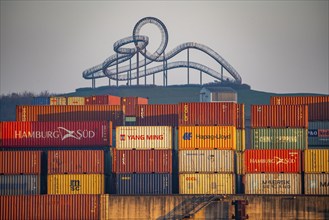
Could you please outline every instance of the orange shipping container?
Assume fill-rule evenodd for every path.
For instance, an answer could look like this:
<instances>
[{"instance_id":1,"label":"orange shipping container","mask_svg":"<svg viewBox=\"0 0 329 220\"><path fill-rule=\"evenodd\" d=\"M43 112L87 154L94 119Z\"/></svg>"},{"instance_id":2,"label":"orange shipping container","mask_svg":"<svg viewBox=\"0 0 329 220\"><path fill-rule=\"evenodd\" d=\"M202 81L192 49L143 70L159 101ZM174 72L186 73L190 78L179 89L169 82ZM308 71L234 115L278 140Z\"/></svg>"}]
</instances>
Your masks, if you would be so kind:
<instances>
[{"instance_id":1,"label":"orange shipping container","mask_svg":"<svg viewBox=\"0 0 329 220\"><path fill-rule=\"evenodd\" d=\"M237 122L237 104L230 102L214 102L210 103L202 102L196 103L179 103L179 125L211 125L232 126L236 126Z\"/></svg>"},{"instance_id":2,"label":"orange shipping container","mask_svg":"<svg viewBox=\"0 0 329 220\"><path fill-rule=\"evenodd\" d=\"M100 150L49 150L48 153L48 174L62 174L66 173L73 174L104 174L104 151Z\"/></svg>"},{"instance_id":3,"label":"orange shipping container","mask_svg":"<svg viewBox=\"0 0 329 220\"><path fill-rule=\"evenodd\" d=\"M232 126L178 126L178 150L207 149L226 149L230 150L231 149L236 150L236 127Z\"/></svg>"},{"instance_id":4,"label":"orange shipping container","mask_svg":"<svg viewBox=\"0 0 329 220\"><path fill-rule=\"evenodd\" d=\"M329 96L271 96L270 99L270 104L273 105L298 105L303 104L318 103L329 102Z\"/></svg>"},{"instance_id":5,"label":"orange shipping container","mask_svg":"<svg viewBox=\"0 0 329 220\"><path fill-rule=\"evenodd\" d=\"M148 100L147 98L139 97L122 97L121 100L121 104L123 112L125 116L136 116L136 110L137 104L148 104Z\"/></svg>"},{"instance_id":6,"label":"orange shipping container","mask_svg":"<svg viewBox=\"0 0 329 220\"><path fill-rule=\"evenodd\" d=\"M32 220L43 220L47 219L51 220L58 219L83 219L94 220L100 219L101 210L100 210L102 198L105 196L97 195L36 195L30 196L23 195L19 196L0 196L0 220Z\"/></svg>"},{"instance_id":7,"label":"orange shipping container","mask_svg":"<svg viewBox=\"0 0 329 220\"><path fill-rule=\"evenodd\" d=\"M241 104L237 104L237 121L236 125L238 129L244 129L245 127L245 105L240 103Z\"/></svg>"},{"instance_id":8,"label":"orange shipping container","mask_svg":"<svg viewBox=\"0 0 329 220\"><path fill-rule=\"evenodd\" d=\"M306 105L251 105L251 128L259 128L264 127L262 128L270 127L277 128L281 127L283 128L287 127L298 128L308 128L308 109Z\"/></svg>"},{"instance_id":9,"label":"orange shipping container","mask_svg":"<svg viewBox=\"0 0 329 220\"><path fill-rule=\"evenodd\" d=\"M120 105L77 105L55 106L16 106L16 120L19 121L113 121L113 127L123 124L123 113Z\"/></svg>"},{"instance_id":10,"label":"orange shipping container","mask_svg":"<svg viewBox=\"0 0 329 220\"><path fill-rule=\"evenodd\" d=\"M65 97L50 97L50 105L66 105L67 103L67 98Z\"/></svg>"},{"instance_id":11,"label":"orange shipping container","mask_svg":"<svg viewBox=\"0 0 329 220\"><path fill-rule=\"evenodd\" d=\"M178 105L176 104L144 104L142 105L137 105L136 112L136 125L141 126L177 126L178 124Z\"/></svg>"},{"instance_id":12,"label":"orange shipping container","mask_svg":"<svg viewBox=\"0 0 329 220\"><path fill-rule=\"evenodd\" d=\"M40 174L41 172L41 158L42 152L40 151L0 151L0 175L3 174L7 175L8 174Z\"/></svg>"},{"instance_id":13,"label":"orange shipping container","mask_svg":"<svg viewBox=\"0 0 329 220\"><path fill-rule=\"evenodd\" d=\"M85 97L85 104L88 105L120 105L121 97L117 96L109 95L99 95L95 96Z\"/></svg>"}]
</instances>

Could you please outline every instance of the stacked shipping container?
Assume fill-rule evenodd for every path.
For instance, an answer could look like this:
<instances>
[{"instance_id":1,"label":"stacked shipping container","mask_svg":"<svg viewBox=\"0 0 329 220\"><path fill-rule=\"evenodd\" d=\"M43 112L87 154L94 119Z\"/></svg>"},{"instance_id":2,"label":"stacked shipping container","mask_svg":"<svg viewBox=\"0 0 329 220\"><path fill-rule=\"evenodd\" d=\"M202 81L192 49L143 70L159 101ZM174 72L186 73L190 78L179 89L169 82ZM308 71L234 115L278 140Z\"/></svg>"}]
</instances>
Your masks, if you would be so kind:
<instances>
[{"instance_id":1,"label":"stacked shipping container","mask_svg":"<svg viewBox=\"0 0 329 220\"><path fill-rule=\"evenodd\" d=\"M302 193L301 157L302 151L307 148L308 109L306 105L251 105L251 145L252 149L244 151L244 170L245 174L244 179L246 194L298 194Z\"/></svg>"},{"instance_id":2,"label":"stacked shipping container","mask_svg":"<svg viewBox=\"0 0 329 220\"><path fill-rule=\"evenodd\" d=\"M104 150L50 150L48 153L48 177L47 181L48 185L48 194L104 194L105 189L104 160Z\"/></svg>"},{"instance_id":3,"label":"stacked shipping container","mask_svg":"<svg viewBox=\"0 0 329 220\"><path fill-rule=\"evenodd\" d=\"M0 151L0 195L20 195L41 194L41 151Z\"/></svg>"},{"instance_id":4,"label":"stacked shipping container","mask_svg":"<svg viewBox=\"0 0 329 220\"><path fill-rule=\"evenodd\" d=\"M172 127L166 126L121 126L116 128L116 147L113 151L113 172L116 173L116 188L117 194L172 194Z\"/></svg>"},{"instance_id":5,"label":"stacked shipping container","mask_svg":"<svg viewBox=\"0 0 329 220\"><path fill-rule=\"evenodd\" d=\"M179 194L235 194L234 156L234 151L236 148L236 133L238 109L236 103L226 102L219 102L215 103L179 103L178 147L179 173Z\"/></svg>"}]
</instances>

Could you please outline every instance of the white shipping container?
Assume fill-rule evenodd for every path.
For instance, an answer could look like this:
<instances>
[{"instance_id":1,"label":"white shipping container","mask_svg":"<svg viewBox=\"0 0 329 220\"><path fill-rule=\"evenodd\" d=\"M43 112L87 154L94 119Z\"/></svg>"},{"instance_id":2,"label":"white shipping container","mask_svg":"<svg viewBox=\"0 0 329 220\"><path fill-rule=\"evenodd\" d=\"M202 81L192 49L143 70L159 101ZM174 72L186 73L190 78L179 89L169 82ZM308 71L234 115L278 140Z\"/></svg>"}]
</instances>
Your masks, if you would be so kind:
<instances>
[{"instance_id":1,"label":"white shipping container","mask_svg":"<svg viewBox=\"0 0 329 220\"><path fill-rule=\"evenodd\" d=\"M219 173L211 174L207 174L192 173L188 174L179 174L179 193L182 194L235 194L235 174Z\"/></svg>"},{"instance_id":2,"label":"white shipping container","mask_svg":"<svg viewBox=\"0 0 329 220\"><path fill-rule=\"evenodd\" d=\"M127 150L130 149L172 149L172 128L169 126L118 126L116 129L116 149L120 150L121 149Z\"/></svg>"},{"instance_id":3,"label":"white shipping container","mask_svg":"<svg viewBox=\"0 0 329 220\"><path fill-rule=\"evenodd\" d=\"M248 173L244 176L245 190L245 194L301 194L301 174L293 173L262 173L252 174Z\"/></svg>"},{"instance_id":4,"label":"white shipping container","mask_svg":"<svg viewBox=\"0 0 329 220\"><path fill-rule=\"evenodd\" d=\"M304 177L304 186L305 194L312 194L325 195L329 195L329 174L327 173L314 173L310 174L305 174Z\"/></svg>"},{"instance_id":5,"label":"white shipping container","mask_svg":"<svg viewBox=\"0 0 329 220\"><path fill-rule=\"evenodd\" d=\"M234 173L234 150L179 150L179 172L182 173L187 172L185 173L202 172L213 172L230 173Z\"/></svg>"}]
</instances>

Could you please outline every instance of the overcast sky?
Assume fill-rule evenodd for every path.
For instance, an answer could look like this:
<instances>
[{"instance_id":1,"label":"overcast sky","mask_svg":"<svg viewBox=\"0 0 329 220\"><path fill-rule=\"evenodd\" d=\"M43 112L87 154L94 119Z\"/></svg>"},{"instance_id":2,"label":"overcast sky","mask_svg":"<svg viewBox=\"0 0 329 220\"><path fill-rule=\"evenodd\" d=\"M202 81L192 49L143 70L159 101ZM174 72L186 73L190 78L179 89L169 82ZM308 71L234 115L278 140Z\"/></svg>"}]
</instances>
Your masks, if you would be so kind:
<instances>
[{"instance_id":1,"label":"overcast sky","mask_svg":"<svg viewBox=\"0 0 329 220\"><path fill-rule=\"evenodd\" d=\"M250 85L253 90L280 93L314 93L329 94L328 62L329 58L328 9L328 1L1 1L1 57L0 94L29 91L37 94L43 91L54 93L74 92L76 88L91 87L91 81L83 79L82 74L84 70L101 63L108 57L114 54L113 45L117 40L131 36L135 25L141 19L148 16L159 18L166 26L169 34L169 40L166 53L182 43L189 42L196 42L212 48L236 69L242 78L242 82ZM151 23L142 28L141 33L150 36L148 50L155 51L161 40L160 31ZM187 69L182 69L168 70L168 84L185 84ZM219 70L220 66L200 52L190 50L190 61L206 64ZM190 83L199 83L199 71L190 70ZM108 78L96 80L96 86L108 85ZM186 52L184 52L172 61L186 60ZM156 78L157 84L162 85L161 73ZM203 82L210 82L215 79L204 76ZM152 78L148 78L148 83L152 82Z\"/></svg>"}]
</instances>

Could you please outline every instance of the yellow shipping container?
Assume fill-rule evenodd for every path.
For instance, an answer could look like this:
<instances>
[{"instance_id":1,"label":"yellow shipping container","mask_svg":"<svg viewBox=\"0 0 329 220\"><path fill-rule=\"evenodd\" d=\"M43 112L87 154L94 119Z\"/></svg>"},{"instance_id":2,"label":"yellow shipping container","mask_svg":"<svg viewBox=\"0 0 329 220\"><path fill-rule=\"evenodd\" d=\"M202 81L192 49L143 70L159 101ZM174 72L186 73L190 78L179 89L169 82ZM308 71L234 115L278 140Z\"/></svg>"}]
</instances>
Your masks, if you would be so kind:
<instances>
[{"instance_id":1,"label":"yellow shipping container","mask_svg":"<svg viewBox=\"0 0 329 220\"><path fill-rule=\"evenodd\" d=\"M235 174L226 174L222 173L208 174L190 173L192 174L179 174L179 193L182 194L235 194Z\"/></svg>"},{"instance_id":2,"label":"yellow shipping container","mask_svg":"<svg viewBox=\"0 0 329 220\"><path fill-rule=\"evenodd\" d=\"M85 98L83 97L68 97L67 100L67 105L85 105Z\"/></svg>"},{"instance_id":3,"label":"yellow shipping container","mask_svg":"<svg viewBox=\"0 0 329 220\"><path fill-rule=\"evenodd\" d=\"M172 149L172 127L168 126L118 126L116 129L116 149L121 150L138 149L144 149L142 150L151 149Z\"/></svg>"},{"instance_id":4,"label":"yellow shipping container","mask_svg":"<svg viewBox=\"0 0 329 220\"><path fill-rule=\"evenodd\" d=\"M105 183L103 174L58 174L54 175L48 175L48 194L104 194Z\"/></svg>"},{"instance_id":5,"label":"yellow shipping container","mask_svg":"<svg viewBox=\"0 0 329 220\"><path fill-rule=\"evenodd\" d=\"M178 150L193 149L227 149L236 150L236 126L178 126Z\"/></svg>"},{"instance_id":6,"label":"yellow shipping container","mask_svg":"<svg viewBox=\"0 0 329 220\"><path fill-rule=\"evenodd\" d=\"M236 129L236 151L240 151L241 152L245 150L246 143L245 130L246 129Z\"/></svg>"},{"instance_id":7,"label":"yellow shipping container","mask_svg":"<svg viewBox=\"0 0 329 220\"><path fill-rule=\"evenodd\" d=\"M304 151L304 172L307 173L329 173L329 149L308 149Z\"/></svg>"},{"instance_id":8,"label":"yellow shipping container","mask_svg":"<svg viewBox=\"0 0 329 220\"><path fill-rule=\"evenodd\" d=\"M50 97L50 105L66 105L67 103L66 97Z\"/></svg>"}]
</instances>

